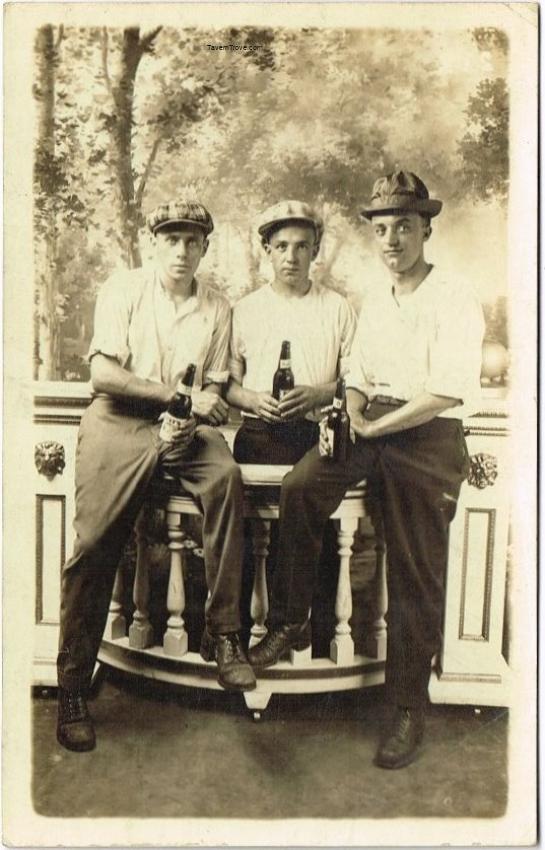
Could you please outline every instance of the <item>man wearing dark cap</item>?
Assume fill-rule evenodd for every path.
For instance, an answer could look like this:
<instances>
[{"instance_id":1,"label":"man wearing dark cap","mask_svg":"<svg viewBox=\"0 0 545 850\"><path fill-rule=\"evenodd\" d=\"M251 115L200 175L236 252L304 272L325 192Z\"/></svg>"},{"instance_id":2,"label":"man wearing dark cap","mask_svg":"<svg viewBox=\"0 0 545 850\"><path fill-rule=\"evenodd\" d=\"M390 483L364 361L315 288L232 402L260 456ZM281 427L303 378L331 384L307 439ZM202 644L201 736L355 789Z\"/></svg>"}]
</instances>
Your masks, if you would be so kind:
<instances>
[{"instance_id":1,"label":"man wearing dark cap","mask_svg":"<svg viewBox=\"0 0 545 850\"><path fill-rule=\"evenodd\" d=\"M448 544L448 530L455 513L460 487L466 475L468 457L461 422L479 403L481 352L484 324L481 306L461 275L452 275L426 262L423 246L431 234L430 220L441 211L442 202L430 198L425 184L413 173L401 171L376 180L370 204L361 213L369 221L386 274L379 290L363 303L352 350L347 383L348 408L355 439L349 459L344 463L333 463L323 427L319 446L307 453L284 480L281 497L277 595L271 602L269 634L250 653L250 662L257 668L276 662L283 650L297 642L305 629L323 526L351 485L366 477L381 498L388 558L388 644L386 666L386 696L392 710L374 763L383 768L400 768L414 760L424 731L424 718L432 657L440 650Z\"/></svg>"},{"instance_id":2,"label":"man wearing dark cap","mask_svg":"<svg viewBox=\"0 0 545 850\"><path fill-rule=\"evenodd\" d=\"M161 468L175 475L199 501L203 511L203 547L209 596L205 608L206 625L201 647L203 658L217 661L219 682L226 688L244 690L255 688L255 678L239 642L239 605L243 541L242 516L243 495L240 472L221 434L212 427L226 420L227 406L220 391L228 376L227 362L231 320L228 302L198 281L194 275L206 252L213 222L209 212L199 203L175 201L158 206L147 219L154 247L154 262L148 267L114 273L99 293L95 315L94 335L89 353L94 400L81 418L76 465L75 551L63 570L61 601L61 629L58 662L59 703L57 737L62 746L81 752L95 747L95 734L85 701L103 632L117 566L153 474ZM172 443L161 441L159 418L171 402L178 380L190 362L196 364L192 417L174 426Z\"/></svg>"}]
</instances>

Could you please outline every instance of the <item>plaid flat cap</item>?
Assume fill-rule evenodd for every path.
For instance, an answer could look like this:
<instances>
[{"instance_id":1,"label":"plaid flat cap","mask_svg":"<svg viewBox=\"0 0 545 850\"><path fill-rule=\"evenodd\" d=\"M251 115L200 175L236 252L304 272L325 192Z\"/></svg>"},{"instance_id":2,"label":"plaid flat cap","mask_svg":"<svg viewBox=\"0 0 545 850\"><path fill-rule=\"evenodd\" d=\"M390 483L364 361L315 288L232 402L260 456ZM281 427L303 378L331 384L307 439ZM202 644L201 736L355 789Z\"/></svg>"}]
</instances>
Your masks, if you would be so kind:
<instances>
[{"instance_id":1,"label":"plaid flat cap","mask_svg":"<svg viewBox=\"0 0 545 850\"><path fill-rule=\"evenodd\" d=\"M441 200L431 199L427 188L423 181L413 172L398 171L377 179L374 185L370 203L360 211L361 216L369 220L375 215L393 211L425 213L432 217L436 216L441 210L442 206Z\"/></svg>"},{"instance_id":2,"label":"plaid flat cap","mask_svg":"<svg viewBox=\"0 0 545 850\"><path fill-rule=\"evenodd\" d=\"M160 228L170 224L183 223L196 225L202 228L206 235L210 234L214 228L213 220L211 215L203 205L197 202L190 202L182 200L173 200L159 205L147 216L147 224L151 232L154 233Z\"/></svg>"},{"instance_id":3,"label":"plaid flat cap","mask_svg":"<svg viewBox=\"0 0 545 850\"><path fill-rule=\"evenodd\" d=\"M287 224L294 221L300 221L308 223L312 225L316 233L316 240L320 244L324 229L324 224L320 215L308 204L304 202L293 200L282 201L270 207L260 215L257 228L259 235L266 239L272 229L283 222Z\"/></svg>"}]
</instances>

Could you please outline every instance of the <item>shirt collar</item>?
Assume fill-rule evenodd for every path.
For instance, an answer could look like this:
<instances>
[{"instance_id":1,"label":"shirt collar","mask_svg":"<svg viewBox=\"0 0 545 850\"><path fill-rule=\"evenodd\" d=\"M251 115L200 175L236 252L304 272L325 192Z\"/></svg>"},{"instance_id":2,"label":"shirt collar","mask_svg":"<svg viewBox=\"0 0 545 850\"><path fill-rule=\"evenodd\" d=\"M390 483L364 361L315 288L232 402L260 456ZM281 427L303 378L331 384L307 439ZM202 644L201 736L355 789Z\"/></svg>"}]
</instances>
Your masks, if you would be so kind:
<instances>
[{"instance_id":1,"label":"shirt collar","mask_svg":"<svg viewBox=\"0 0 545 850\"><path fill-rule=\"evenodd\" d=\"M403 296L398 300L395 294L394 285L391 285L390 290L391 299L394 301L397 306L416 303L427 296L427 292L430 286L430 280L433 276L435 270L435 266L431 264L431 268L426 276L412 293Z\"/></svg>"}]
</instances>

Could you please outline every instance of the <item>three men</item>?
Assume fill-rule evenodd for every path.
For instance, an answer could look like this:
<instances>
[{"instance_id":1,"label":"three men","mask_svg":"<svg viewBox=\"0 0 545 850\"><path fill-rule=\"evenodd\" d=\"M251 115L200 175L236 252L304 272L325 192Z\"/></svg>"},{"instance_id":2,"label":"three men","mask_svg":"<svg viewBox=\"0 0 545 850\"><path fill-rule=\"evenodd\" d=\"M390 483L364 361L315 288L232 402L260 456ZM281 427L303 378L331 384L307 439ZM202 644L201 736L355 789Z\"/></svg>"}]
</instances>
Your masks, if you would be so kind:
<instances>
[{"instance_id":1,"label":"three men","mask_svg":"<svg viewBox=\"0 0 545 850\"><path fill-rule=\"evenodd\" d=\"M398 769L413 760L422 737L431 660L440 647L449 528L468 461L461 421L478 401L483 321L481 306L462 280L428 264L423 250L442 202L431 199L423 182L411 172L397 172L377 181L362 215L370 224L386 272L381 291L364 301L349 361L347 400L355 440L347 462L333 463L324 428L316 447L320 409L332 399L337 375L345 372L354 329L353 313L342 297L310 281L309 268L318 251L323 231L322 219L307 205L290 200L267 210L258 229L274 269L274 281L243 299L234 309L227 400L245 413L233 450L239 462L295 463L281 489L278 556L266 637L248 653L256 670L274 664L288 648L309 645L308 618L324 526L350 486L367 477L381 499L388 555L388 645L385 692L393 710L387 734L378 749L376 765ZM238 641L238 607L242 554L242 491L239 472L221 436L208 426L190 421L180 426L173 445L159 443L157 417L171 399L176 378L190 360L198 364L194 409L201 421L220 425L228 411L220 391L228 376L226 365L230 329L229 310L224 301L193 278L213 227L209 213L201 205L170 204L157 208L149 222L156 241L155 269L115 275L100 294L90 355L95 399L83 418L78 454L75 554L64 571L59 662L59 741L71 749L91 749L95 740L84 699L104 625L117 562L156 467L173 468L186 489L200 498L204 514L203 538L209 590L202 656L216 658L223 686L250 690L256 681ZM295 388L278 401L270 391L283 339L291 342Z\"/></svg>"},{"instance_id":2,"label":"three men","mask_svg":"<svg viewBox=\"0 0 545 850\"><path fill-rule=\"evenodd\" d=\"M76 464L75 551L63 570L61 601L61 630L58 663L59 701L57 735L60 744L72 750L89 750L95 746L95 735L85 700L105 624L117 565L154 473L161 468L175 474L189 492L199 499L203 512L204 560L209 591L201 653L206 660L217 660L219 682L226 688L242 690L255 688L255 677L239 642L239 603L243 548L242 504L243 498L240 472L222 435L211 426L224 422L228 408L220 393L228 377L227 361L230 332L230 307L223 298L197 281L195 274L207 248L214 221L201 204L180 201L161 205L147 219L156 251L151 267L115 273L100 291L96 308L94 334L89 354L94 397L81 422ZM179 424L171 442L161 441L159 417L171 401L179 378L190 362L197 365L192 418Z\"/></svg>"},{"instance_id":3,"label":"three men","mask_svg":"<svg viewBox=\"0 0 545 850\"><path fill-rule=\"evenodd\" d=\"M388 731L379 748L375 763L384 768L400 768L414 759L423 734L425 709L432 657L440 649L449 525L455 514L460 487L466 473L467 456L461 420L479 400L482 339L484 328L481 306L462 278L431 266L424 257L424 245L431 235L430 219L440 213L442 202L430 198L424 183L413 173L397 172L375 181L371 202L361 213L371 224L378 250L387 272L381 293L363 303L351 356L351 364L347 380L347 405L356 442L346 463L333 463L324 430L318 447L312 448L284 479L280 504L280 534L275 588L281 591L272 599L268 633L249 655L255 668L275 663L287 648L299 645L306 631L315 570L325 522L339 504L349 486L368 477L381 497L388 557L388 645L386 667L386 694L392 709Z\"/></svg>"}]
</instances>

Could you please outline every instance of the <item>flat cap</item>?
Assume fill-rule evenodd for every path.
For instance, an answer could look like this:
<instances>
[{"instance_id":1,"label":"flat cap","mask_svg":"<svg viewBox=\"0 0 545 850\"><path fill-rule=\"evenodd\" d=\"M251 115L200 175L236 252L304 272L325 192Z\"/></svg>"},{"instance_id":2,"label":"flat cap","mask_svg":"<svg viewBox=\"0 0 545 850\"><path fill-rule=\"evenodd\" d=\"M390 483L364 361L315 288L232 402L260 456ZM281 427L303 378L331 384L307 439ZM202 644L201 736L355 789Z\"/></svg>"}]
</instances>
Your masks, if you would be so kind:
<instances>
[{"instance_id":1,"label":"flat cap","mask_svg":"<svg viewBox=\"0 0 545 850\"><path fill-rule=\"evenodd\" d=\"M376 180L373 187L370 203L361 210L361 216L369 220L375 215L395 211L425 213L432 217L436 216L442 208L442 201L430 198L428 190L423 181L415 173L404 171L397 171Z\"/></svg>"},{"instance_id":2,"label":"flat cap","mask_svg":"<svg viewBox=\"0 0 545 850\"><path fill-rule=\"evenodd\" d=\"M213 220L211 215L203 205L197 202L191 202L179 199L160 204L147 216L147 224L151 232L154 233L159 229L167 225L174 224L189 224L196 225L202 228L206 235L210 234L214 228Z\"/></svg>"},{"instance_id":3,"label":"flat cap","mask_svg":"<svg viewBox=\"0 0 545 850\"><path fill-rule=\"evenodd\" d=\"M295 221L307 223L314 228L316 235L316 240L319 244L323 234L324 224L320 215L308 204L304 202L293 200L282 201L270 207L260 215L257 228L259 233L263 238L267 237L272 229L283 223L289 224Z\"/></svg>"}]
</instances>

